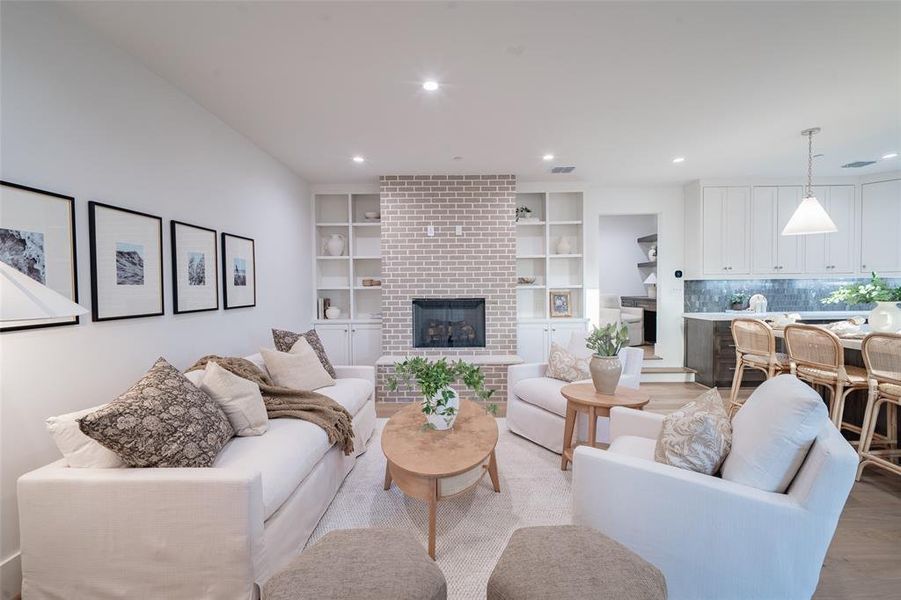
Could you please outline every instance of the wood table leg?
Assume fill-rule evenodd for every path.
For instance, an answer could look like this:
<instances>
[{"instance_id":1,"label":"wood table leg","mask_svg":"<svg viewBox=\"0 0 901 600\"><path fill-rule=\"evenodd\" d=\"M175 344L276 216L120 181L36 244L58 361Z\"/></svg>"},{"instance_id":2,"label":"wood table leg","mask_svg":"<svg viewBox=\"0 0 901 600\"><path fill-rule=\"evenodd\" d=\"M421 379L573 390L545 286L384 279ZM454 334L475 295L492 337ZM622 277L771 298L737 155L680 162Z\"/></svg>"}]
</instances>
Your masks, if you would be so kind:
<instances>
[{"instance_id":1,"label":"wood table leg","mask_svg":"<svg viewBox=\"0 0 901 600\"><path fill-rule=\"evenodd\" d=\"M389 464L386 461L386 466L384 484L384 490L389 490L391 486L392 480L392 476L391 476Z\"/></svg>"},{"instance_id":2,"label":"wood table leg","mask_svg":"<svg viewBox=\"0 0 901 600\"><path fill-rule=\"evenodd\" d=\"M491 479L493 485L494 491L499 493L500 489L497 465L496 457L494 449L492 451L489 458L488 469L488 473Z\"/></svg>"},{"instance_id":3,"label":"wood table leg","mask_svg":"<svg viewBox=\"0 0 901 600\"><path fill-rule=\"evenodd\" d=\"M436 531L436 517L438 494L438 482L437 478L434 482L434 487L429 502L429 523L428 546L428 551L429 555L433 560L435 559Z\"/></svg>"},{"instance_id":4,"label":"wood table leg","mask_svg":"<svg viewBox=\"0 0 901 600\"><path fill-rule=\"evenodd\" d=\"M566 413L563 444L563 451L561 461L561 470L566 471L568 461L566 457L566 452L572 448L572 440L577 412L568 402Z\"/></svg>"},{"instance_id":5,"label":"wood table leg","mask_svg":"<svg viewBox=\"0 0 901 600\"><path fill-rule=\"evenodd\" d=\"M588 416L589 421L588 426L588 438L587 443L592 447L596 447L597 412L595 406L589 407Z\"/></svg>"}]
</instances>

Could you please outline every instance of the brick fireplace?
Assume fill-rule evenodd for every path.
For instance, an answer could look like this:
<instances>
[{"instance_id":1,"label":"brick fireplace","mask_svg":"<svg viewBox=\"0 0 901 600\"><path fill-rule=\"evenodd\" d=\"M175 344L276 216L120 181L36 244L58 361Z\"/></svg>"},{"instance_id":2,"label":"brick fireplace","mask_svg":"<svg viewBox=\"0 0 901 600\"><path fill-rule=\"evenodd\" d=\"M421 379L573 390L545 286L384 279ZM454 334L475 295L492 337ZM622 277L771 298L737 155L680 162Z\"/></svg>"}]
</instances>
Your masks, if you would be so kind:
<instances>
[{"instance_id":1,"label":"brick fireplace","mask_svg":"<svg viewBox=\"0 0 901 600\"><path fill-rule=\"evenodd\" d=\"M418 400L417 394L406 391L388 392L384 385L394 362L400 358L413 355L459 357L479 363L498 402L506 399L506 371L509 364L516 361L516 314L515 175L418 175L414 176L381 176L380 182L382 274L382 354L378 368L378 401L405 402ZM480 347L413 347L413 299L484 299L484 345Z\"/></svg>"}]
</instances>

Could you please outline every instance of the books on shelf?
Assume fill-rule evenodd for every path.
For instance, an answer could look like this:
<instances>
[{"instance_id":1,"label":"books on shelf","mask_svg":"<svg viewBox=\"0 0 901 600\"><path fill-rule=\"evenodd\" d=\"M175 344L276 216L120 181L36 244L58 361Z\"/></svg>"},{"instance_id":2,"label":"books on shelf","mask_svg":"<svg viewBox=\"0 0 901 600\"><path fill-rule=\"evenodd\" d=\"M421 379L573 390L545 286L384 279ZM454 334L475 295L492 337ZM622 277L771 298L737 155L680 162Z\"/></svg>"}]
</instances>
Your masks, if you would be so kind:
<instances>
[{"instance_id":1,"label":"books on shelf","mask_svg":"<svg viewBox=\"0 0 901 600\"><path fill-rule=\"evenodd\" d=\"M331 302L330 298L319 297L317 303L317 319L322 320L326 319L326 310L331 306Z\"/></svg>"}]
</instances>

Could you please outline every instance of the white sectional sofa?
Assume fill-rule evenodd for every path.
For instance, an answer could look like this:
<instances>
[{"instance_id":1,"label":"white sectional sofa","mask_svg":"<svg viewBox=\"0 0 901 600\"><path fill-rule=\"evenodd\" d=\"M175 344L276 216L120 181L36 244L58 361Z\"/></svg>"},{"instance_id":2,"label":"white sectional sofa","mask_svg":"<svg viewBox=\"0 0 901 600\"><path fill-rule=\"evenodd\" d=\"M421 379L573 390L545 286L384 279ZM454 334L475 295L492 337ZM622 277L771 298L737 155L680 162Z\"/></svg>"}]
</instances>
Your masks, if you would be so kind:
<instances>
[{"instance_id":1,"label":"white sectional sofa","mask_svg":"<svg viewBox=\"0 0 901 600\"><path fill-rule=\"evenodd\" d=\"M20 477L18 484L24 598L87 598L246 599L259 597L259 586L302 549L375 429L374 367L336 367L336 385L317 390L343 405L353 415L355 454L348 456L328 442L325 432L313 423L291 418L271 419L269 430L261 436L233 438L220 452L212 469L75 469L61 460ZM246 357L265 369L259 354Z\"/></svg>"}]
</instances>

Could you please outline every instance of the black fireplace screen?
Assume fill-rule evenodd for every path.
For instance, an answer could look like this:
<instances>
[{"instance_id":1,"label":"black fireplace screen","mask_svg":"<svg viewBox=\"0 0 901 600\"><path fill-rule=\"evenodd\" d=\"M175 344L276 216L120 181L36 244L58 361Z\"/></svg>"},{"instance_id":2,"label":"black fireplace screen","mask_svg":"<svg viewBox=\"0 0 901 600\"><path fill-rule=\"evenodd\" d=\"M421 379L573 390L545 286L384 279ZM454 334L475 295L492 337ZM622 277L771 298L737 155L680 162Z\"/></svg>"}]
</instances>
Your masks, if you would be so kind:
<instances>
[{"instance_id":1,"label":"black fireplace screen","mask_svg":"<svg viewBox=\"0 0 901 600\"><path fill-rule=\"evenodd\" d=\"M439 347L485 347L485 299L477 298L475 299L413 299L413 345L418 348Z\"/></svg>"}]
</instances>

